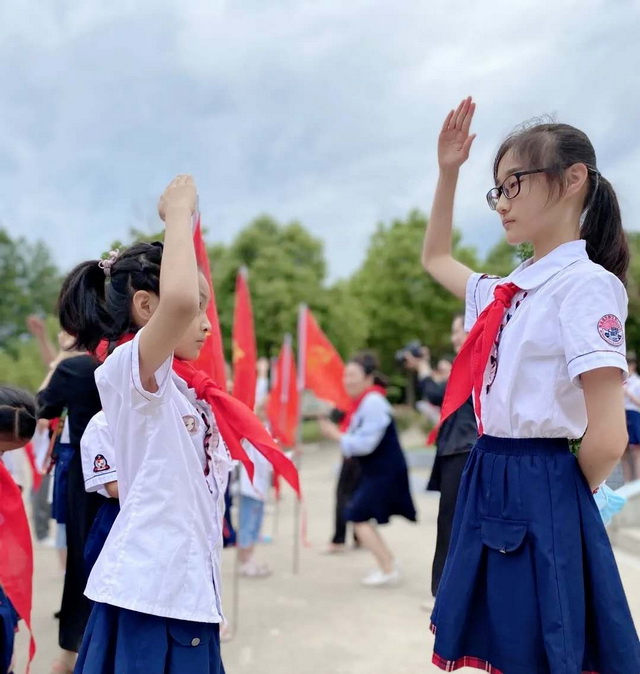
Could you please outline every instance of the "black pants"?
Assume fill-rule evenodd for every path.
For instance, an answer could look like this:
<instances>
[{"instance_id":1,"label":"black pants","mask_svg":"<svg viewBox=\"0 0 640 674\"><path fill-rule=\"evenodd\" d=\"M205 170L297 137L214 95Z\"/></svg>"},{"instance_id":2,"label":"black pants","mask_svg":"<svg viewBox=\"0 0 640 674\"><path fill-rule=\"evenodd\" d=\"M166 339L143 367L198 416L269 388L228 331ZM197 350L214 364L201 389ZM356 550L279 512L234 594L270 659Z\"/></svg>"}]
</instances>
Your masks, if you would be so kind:
<instances>
[{"instance_id":1,"label":"black pants","mask_svg":"<svg viewBox=\"0 0 640 674\"><path fill-rule=\"evenodd\" d=\"M436 596L449 548L453 521L458 493L463 470L469 457L469 453L438 457L440 471L439 480L441 494L437 522L437 532L436 549L433 562L431 588L433 596Z\"/></svg>"},{"instance_id":2,"label":"black pants","mask_svg":"<svg viewBox=\"0 0 640 674\"><path fill-rule=\"evenodd\" d=\"M345 509L359 482L361 472L360 465L357 459L349 458L345 458L343 461L337 486L336 499L335 522L335 530L332 543L338 545L345 544L346 540L347 523L344 515ZM358 541L354 533L354 541Z\"/></svg>"},{"instance_id":3,"label":"black pants","mask_svg":"<svg viewBox=\"0 0 640 674\"><path fill-rule=\"evenodd\" d=\"M81 460L80 450L78 447L69 464L68 487L68 510L66 526L67 544L67 561L60 615L59 634L60 648L78 653L91 610L91 602L83 595L88 579L84 556L84 551L88 534L100 504L100 496L94 493L89 494L85 491Z\"/></svg>"}]
</instances>

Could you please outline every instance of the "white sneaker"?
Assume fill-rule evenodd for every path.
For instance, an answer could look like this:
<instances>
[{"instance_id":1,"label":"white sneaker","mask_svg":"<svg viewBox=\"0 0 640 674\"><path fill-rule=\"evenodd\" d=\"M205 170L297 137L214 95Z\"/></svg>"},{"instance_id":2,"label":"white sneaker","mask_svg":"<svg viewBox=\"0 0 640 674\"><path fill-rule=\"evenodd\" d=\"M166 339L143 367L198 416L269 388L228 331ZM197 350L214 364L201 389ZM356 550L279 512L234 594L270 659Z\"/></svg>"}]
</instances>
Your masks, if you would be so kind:
<instances>
[{"instance_id":1,"label":"white sneaker","mask_svg":"<svg viewBox=\"0 0 640 674\"><path fill-rule=\"evenodd\" d=\"M370 587L395 586L401 581L401 574L398 568L396 566L390 573L386 573L380 570L376 570L367 576L361 581L363 585Z\"/></svg>"}]
</instances>

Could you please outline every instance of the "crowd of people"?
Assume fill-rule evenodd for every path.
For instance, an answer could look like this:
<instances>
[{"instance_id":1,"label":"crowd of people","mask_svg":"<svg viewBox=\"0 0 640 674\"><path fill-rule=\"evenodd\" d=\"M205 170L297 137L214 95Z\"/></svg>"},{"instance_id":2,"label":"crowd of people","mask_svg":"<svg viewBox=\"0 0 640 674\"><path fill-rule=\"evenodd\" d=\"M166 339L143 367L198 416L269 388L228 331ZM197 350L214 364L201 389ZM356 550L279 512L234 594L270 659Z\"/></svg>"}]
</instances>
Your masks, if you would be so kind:
<instances>
[{"instance_id":1,"label":"crowd of people","mask_svg":"<svg viewBox=\"0 0 640 674\"><path fill-rule=\"evenodd\" d=\"M453 365L442 359L433 370L428 350L413 344L401 356L406 367L416 373L422 410L435 421L436 462L427 488L441 492L431 586L431 627L435 635L433 662L446 672L470 666L497 674L632 674L640 671L640 645L595 495L606 493L606 479L622 459L629 479L637 478L640 443L640 389L635 356L625 350L624 324L628 312L625 282L629 256L615 191L600 172L593 147L583 132L564 124L535 124L508 136L497 153L487 203L500 217L509 244L532 242L535 254L504 279L473 271L452 257L453 204L460 170L470 153L475 104L469 97L447 115L438 140L439 177L421 259L426 272L465 303L465 314L453 317L451 343L456 355ZM272 464L280 452L266 429L260 401L255 415L193 365L212 329L207 312L211 287L197 263L191 231L198 198L192 177L183 174L171 182L160 198L159 213L165 224L164 244L142 243L78 265L64 281L59 300L60 352L55 356L40 334L42 356L53 365L36 398L5 387L0 390L0 451L19 448L34 435L39 418L55 454L53 513L66 535L65 581L59 620L59 653L51 674L224 673L220 644L223 623L221 549L230 536L227 517L233 463L240 462L238 547L243 575L266 578L270 570L255 558ZM394 515L416 521L407 467L381 373L374 357L363 352L347 362L343 381L351 406L320 421L322 434L339 445L342 459L331 552L343 550L349 522L356 542L370 552L378 567L362 581L371 588L397 585L402 577L395 555L379 531ZM0 576L7 593L0 592L2 671L10 671L14 627L18 619L4 575Z\"/></svg>"}]
</instances>

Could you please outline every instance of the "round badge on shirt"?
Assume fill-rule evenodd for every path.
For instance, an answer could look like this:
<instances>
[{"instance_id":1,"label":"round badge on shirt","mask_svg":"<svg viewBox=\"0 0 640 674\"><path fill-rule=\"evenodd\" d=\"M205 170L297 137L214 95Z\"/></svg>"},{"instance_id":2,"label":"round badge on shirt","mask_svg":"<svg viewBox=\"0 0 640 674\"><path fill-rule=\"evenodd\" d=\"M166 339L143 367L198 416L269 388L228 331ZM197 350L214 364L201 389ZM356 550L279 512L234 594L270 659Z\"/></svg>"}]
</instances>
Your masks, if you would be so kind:
<instances>
[{"instance_id":1,"label":"round badge on shirt","mask_svg":"<svg viewBox=\"0 0 640 674\"><path fill-rule=\"evenodd\" d=\"M611 314L607 314L600 319L598 323L598 331L602 339L609 344L613 346L620 346L624 339L624 333L622 324L620 320L617 316Z\"/></svg>"}]
</instances>

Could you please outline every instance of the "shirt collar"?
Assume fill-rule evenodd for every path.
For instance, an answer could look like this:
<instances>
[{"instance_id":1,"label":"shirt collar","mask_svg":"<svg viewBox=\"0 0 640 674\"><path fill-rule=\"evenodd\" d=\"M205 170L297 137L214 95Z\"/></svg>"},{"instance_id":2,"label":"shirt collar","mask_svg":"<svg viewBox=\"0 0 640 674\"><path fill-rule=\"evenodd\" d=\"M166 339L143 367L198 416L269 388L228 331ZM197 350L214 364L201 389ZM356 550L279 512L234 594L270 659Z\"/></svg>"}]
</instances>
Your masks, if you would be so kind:
<instances>
[{"instance_id":1,"label":"shirt collar","mask_svg":"<svg viewBox=\"0 0 640 674\"><path fill-rule=\"evenodd\" d=\"M515 284L523 290L532 290L542 285L556 274L577 261L589 259L586 250L586 242L581 239L568 242L559 246L542 258L535 262L531 259L524 262L515 269L506 280Z\"/></svg>"}]
</instances>

